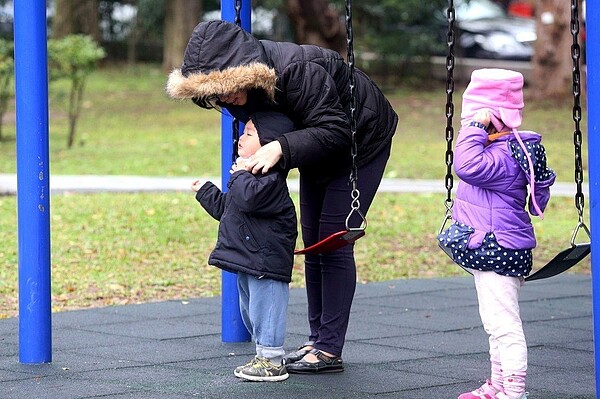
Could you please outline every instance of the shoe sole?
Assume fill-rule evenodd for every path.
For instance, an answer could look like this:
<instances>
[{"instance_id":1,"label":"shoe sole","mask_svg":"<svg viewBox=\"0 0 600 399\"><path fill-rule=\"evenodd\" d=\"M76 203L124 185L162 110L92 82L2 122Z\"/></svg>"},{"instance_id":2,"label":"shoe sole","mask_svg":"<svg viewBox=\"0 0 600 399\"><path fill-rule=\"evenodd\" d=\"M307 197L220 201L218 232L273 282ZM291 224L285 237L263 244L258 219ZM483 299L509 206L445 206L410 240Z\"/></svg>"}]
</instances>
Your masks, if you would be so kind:
<instances>
[{"instance_id":1,"label":"shoe sole","mask_svg":"<svg viewBox=\"0 0 600 399\"><path fill-rule=\"evenodd\" d=\"M289 374L285 374L280 376L256 376L246 375L242 373L238 373L237 377L245 380L257 382L276 382L283 381L289 378Z\"/></svg>"},{"instance_id":2,"label":"shoe sole","mask_svg":"<svg viewBox=\"0 0 600 399\"><path fill-rule=\"evenodd\" d=\"M327 369L327 368L323 369L323 368L319 369L305 370L297 370L289 368L287 369L288 373L293 374L320 374L335 373L339 373L344 371L344 370L343 366L342 368L331 368Z\"/></svg>"}]
</instances>

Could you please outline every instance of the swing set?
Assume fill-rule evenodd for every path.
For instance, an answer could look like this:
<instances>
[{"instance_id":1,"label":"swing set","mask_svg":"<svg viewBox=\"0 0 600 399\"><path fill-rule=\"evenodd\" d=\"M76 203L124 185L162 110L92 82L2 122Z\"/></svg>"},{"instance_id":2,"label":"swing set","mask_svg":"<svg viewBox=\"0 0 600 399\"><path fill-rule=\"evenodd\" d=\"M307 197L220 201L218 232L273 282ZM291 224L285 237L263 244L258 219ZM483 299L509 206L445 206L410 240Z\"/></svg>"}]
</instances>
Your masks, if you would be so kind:
<instances>
[{"instance_id":1,"label":"swing set","mask_svg":"<svg viewBox=\"0 0 600 399\"><path fill-rule=\"evenodd\" d=\"M575 171L575 181L577 189L575 196L575 205L578 212L578 221L572 233L569 247L561 251L545 265L532 274L525 278L526 282L553 277L571 268L591 253L591 234L584 221L584 197L582 188L583 178L582 155L581 147L582 143L582 134L580 129L581 113L580 99L581 89L580 70L579 66L580 56L580 47L578 43L579 21L578 0L571 0L571 30L573 41L571 48L571 57L573 61L572 77L573 81L573 104ZM452 120L454 113L453 95L454 91L454 56L455 32L454 28L455 14L453 0L448 0L448 7L447 14L448 28L447 39L448 51L446 59L447 78L446 85L446 115L447 123L445 132L447 147L445 155L446 167L445 185L447 192L445 203L446 210L444 219L439 230L439 234L446 228L446 224L452 220L452 213L453 201L452 197L453 179L452 169L453 161L453 144L454 132ZM581 229L587 234L589 241L582 243L575 242ZM438 242L441 249L453 260L453 256L451 250Z\"/></svg>"},{"instance_id":2,"label":"swing set","mask_svg":"<svg viewBox=\"0 0 600 399\"><path fill-rule=\"evenodd\" d=\"M575 181L577 189L575 197L575 204L579 217L571 237L570 246L560 252L545 265L524 280L529 281L537 280L555 276L571 268L590 254L591 248L591 234L584 221L583 213L584 209L582 153L582 134L580 128L581 114L580 97L581 91L580 68L580 47L578 42L579 26L579 9L577 0L571 0L571 30L573 41L571 48L571 55L573 62L573 114L574 126ZM356 123L355 67L354 59L352 18L352 0L345 0L347 44L347 57L350 73L350 108L351 152L352 166L349 180L352 186L350 211L345 220L345 229L329 235L311 246L294 251L295 255L310 254L321 254L334 251L342 247L353 243L366 234L367 219L360 209L360 192L357 186L358 181ZM439 230L440 234L452 218L453 201L452 197L453 181L452 167L453 163L453 146L454 130L453 126L454 106L453 102L454 80L455 9L453 0L448 0L447 19L448 23L447 42L448 51L446 59L447 78L446 83L446 139L447 147L445 155L446 161L445 185L447 192L445 217ZM236 156L236 144L239 133L238 121L233 119L233 161ZM235 23L240 25L241 0L235 0ZM590 241L582 243L576 243L580 230L584 230ZM355 213L360 219L358 226L352 226L350 220ZM439 244L440 248L452 259L452 254L449 248Z\"/></svg>"}]
</instances>

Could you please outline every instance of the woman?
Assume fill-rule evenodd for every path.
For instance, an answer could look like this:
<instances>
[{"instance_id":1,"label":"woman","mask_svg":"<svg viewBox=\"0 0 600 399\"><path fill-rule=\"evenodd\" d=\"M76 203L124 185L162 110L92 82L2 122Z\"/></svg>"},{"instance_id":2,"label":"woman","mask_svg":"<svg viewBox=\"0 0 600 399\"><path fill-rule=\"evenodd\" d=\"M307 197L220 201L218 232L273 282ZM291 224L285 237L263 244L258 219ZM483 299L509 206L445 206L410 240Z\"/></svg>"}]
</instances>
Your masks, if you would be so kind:
<instances>
[{"instance_id":1,"label":"woman","mask_svg":"<svg viewBox=\"0 0 600 399\"><path fill-rule=\"evenodd\" d=\"M236 25L223 21L211 21L198 24L194 30L185 51L183 66L170 74L166 92L175 99L191 99L203 109L224 107L235 117L245 122L253 112L268 110L282 112L295 122L299 129L285 134L260 149L246 165L254 173L265 173L276 164L286 169L298 168L300 173L300 207L303 244L309 246L332 234L345 228L345 221L350 209L352 187L347 183L352 164L351 151L349 67L338 53L317 46L259 40ZM352 244L329 253L305 255L305 273L308 302L309 341L286 358L288 372L295 373L343 372L342 354L356 282L356 269ZM398 120L396 113L379 89L362 71L356 69L356 126L358 181L361 213L365 216L382 178Z\"/></svg>"}]
</instances>

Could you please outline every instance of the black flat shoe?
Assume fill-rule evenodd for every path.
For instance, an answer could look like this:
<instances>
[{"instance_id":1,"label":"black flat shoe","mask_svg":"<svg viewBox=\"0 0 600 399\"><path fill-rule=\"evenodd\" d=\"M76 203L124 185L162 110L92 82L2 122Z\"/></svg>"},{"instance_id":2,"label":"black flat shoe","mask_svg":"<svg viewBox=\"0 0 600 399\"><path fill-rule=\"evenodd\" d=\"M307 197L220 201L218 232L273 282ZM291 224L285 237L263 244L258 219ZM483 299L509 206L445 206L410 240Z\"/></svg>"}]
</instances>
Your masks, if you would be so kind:
<instances>
[{"instance_id":1,"label":"black flat shoe","mask_svg":"<svg viewBox=\"0 0 600 399\"><path fill-rule=\"evenodd\" d=\"M287 373L305 374L328 373L343 372L344 370L343 362L341 357L337 356L330 357L319 350L314 349L309 352L317 356L318 362L312 363L306 361L302 359L290 364L286 364Z\"/></svg>"},{"instance_id":2,"label":"black flat shoe","mask_svg":"<svg viewBox=\"0 0 600 399\"><path fill-rule=\"evenodd\" d=\"M309 345L306 344L297 348L299 349L295 352L284 355L282 363L287 366L301 359L313 349L306 349Z\"/></svg>"}]
</instances>

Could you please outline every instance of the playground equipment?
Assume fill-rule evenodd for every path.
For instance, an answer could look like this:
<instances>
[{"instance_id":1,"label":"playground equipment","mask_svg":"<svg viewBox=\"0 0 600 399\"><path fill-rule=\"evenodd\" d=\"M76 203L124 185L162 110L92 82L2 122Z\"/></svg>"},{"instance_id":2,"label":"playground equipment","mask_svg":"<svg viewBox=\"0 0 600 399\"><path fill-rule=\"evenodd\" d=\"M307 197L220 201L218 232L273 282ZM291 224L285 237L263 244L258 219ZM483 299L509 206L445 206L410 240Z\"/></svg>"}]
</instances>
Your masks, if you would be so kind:
<instances>
[{"instance_id":1,"label":"playground equipment","mask_svg":"<svg viewBox=\"0 0 600 399\"><path fill-rule=\"evenodd\" d=\"M21 363L47 363L52 361L51 340L50 273L49 183L48 130L48 90L47 86L45 0L31 0L15 2L15 65L17 112L17 153L19 256L19 356ZM600 63L600 2L592 1L587 4L586 28L587 40L587 92L588 116L588 143L590 149L600 149ZM600 228L597 203L600 199L600 157L589 156L589 180L591 211L590 219L592 233ZM592 272L592 291L594 323L594 332L600 331L600 274ZM594 334L595 365L600 365L600 341ZM594 254L600 253L597 240L591 240L592 269L596 269ZM600 397L600 368L596 367L596 393ZM230 147L224 146L223 152L227 157L232 153L231 144L227 138Z\"/></svg>"},{"instance_id":2,"label":"playground equipment","mask_svg":"<svg viewBox=\"0 0 600 399\"><path fill-rule=\"evenodd\" d=\"M16 102L17 158L18 226L19 293L19 355L21 363L47 363L52 361L51 344L52 339L51 324L50 220L49 153L47 49L46 20L46 6L44 0L34 0L30 2L18 1L14 3L15 76Z\"/></svg>"},{"instance_id":3,"label":"playground equipment","mask_svg":"<svg viewBox=\"0 0 600 399\"><path fill-rule=\"evenodd\" d=\"M221 330L222 342L246 342L251 340L250 334L243 323L239 307L239 295L237 285L237 275L223 270L221 276L222 293ZM226 191L230 167L236 156L237 149L236 145L239 134L239 123L227 112L223 112L221 120L221 186ZM251 31L251 0L222 0L221 16L222 20L233 22L240 26L247 31Z\"/></svg>"}]
</instances>

